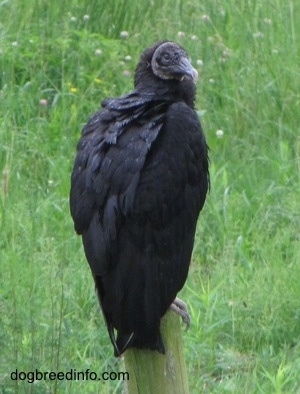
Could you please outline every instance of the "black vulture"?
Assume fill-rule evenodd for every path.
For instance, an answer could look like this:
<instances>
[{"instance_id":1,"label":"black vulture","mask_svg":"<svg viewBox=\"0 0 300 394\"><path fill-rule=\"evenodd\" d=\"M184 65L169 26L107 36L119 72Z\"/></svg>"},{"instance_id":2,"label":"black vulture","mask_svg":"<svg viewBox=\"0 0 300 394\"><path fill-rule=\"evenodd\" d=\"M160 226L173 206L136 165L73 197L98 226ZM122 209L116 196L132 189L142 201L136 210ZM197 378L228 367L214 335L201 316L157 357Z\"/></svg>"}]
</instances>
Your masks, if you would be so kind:
<instances>
[{"instance_id":1,"label":"black vulture","mask_svg":"<svg viewBox=\"0 0 300 394\"><path fill-rule=\"evenodd\" d=\"M115 355L119 357L128 347L145 348L165 352L160 332L160 320L174 301L178 292L183 286L187 277L192 251L198 215L203 206L209 185L208 150L198 117L194 109L197 71L192 67L185 49L173 42L162 41L145 50L135 70L133 92L118 98L107 99L102 102L102 108L91 117L83 129L77 148L77 153L71 178L70 207L76 230L82 237L85 254L91 269L99 299Z\"/></svg>"}]
</instances>

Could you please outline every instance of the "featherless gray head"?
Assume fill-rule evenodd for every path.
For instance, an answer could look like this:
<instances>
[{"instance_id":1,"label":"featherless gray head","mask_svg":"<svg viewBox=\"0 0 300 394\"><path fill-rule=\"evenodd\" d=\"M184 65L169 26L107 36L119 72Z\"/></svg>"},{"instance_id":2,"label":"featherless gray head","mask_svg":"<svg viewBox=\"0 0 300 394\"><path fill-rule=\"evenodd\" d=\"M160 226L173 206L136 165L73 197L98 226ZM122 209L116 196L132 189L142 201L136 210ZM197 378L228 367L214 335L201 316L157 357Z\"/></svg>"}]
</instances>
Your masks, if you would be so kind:
<instances>
[{"instance_id":1,"label":"featherless gray head","mask_svg":"<svg viewBox=\"0 0 300 394\"><path fill-rule=\"evenodd\" d=\"M159 45L152 56L151 65L154 75L162 79L167 80L172 79L176 79L181 81L187 77L192 79L195 83L198 76L197 70L193 68L188 58L188 54L182 47L175 43L171 42L165 42Z\"/></svg>"}]
</instances>

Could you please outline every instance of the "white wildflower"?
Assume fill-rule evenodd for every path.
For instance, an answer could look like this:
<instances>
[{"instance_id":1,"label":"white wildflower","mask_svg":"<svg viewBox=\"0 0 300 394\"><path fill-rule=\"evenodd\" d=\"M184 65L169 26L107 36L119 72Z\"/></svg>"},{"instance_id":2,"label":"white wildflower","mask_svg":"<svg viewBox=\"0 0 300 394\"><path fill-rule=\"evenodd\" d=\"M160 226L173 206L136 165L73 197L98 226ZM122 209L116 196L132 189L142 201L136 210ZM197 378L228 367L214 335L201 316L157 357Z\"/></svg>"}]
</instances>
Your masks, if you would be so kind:
<instances>
[{"instance_id":1,"label":"white wildflower","mask_svg":"<svg viewBox=\"0 0 300 394\"><path fill-rule=\"evenodd\" d=\"M264 23L268 25L271 25L272 24L272 20L268 18L264 18Z\"/></svg>"},{"instance_id":2,"label":"white wildflower","mask_svg":"<svg viewBox=\"0 0 300 394\"><path fill-rule=\"evenodd\" d=\"M208 22L210 19L208 15L204 14L204 16L203 14L201 18L203 22Z\"/></svg>"},{"instance_id":3,"label":"white wildflower","mask_svg":"<svg viewBox=\"0 0 300 394\"><path fill-rule=\"evenodd\" d=\"M180 30L177 34L178 38L182 38L185 37L185 33L181 31Z\"/></svg>"},{"instance_id":4,"label":"white wildflower","mask_svg":"<svg viewBox=\"0 0 300 394\"><path fill-rule=\"evenodd\" d=\"M231 50L229 48L225 48L222 53L222 57L225 58L226 58L230 57L231 53Z\"/></svg>"},{"instance_id":5,"label":"white wildflower","mask_svg":"<svg viewBox=\"0 0 300 394\"><path fill-rule=\"evenodd\" d=\"M39 106L46 107L48 106L48 102L47 99L40 99L39 104L41 105Z\"/></svg>"},{"instance_id":6,"label":"white wildflower","mask_svg":"<svg viewBox=\"0 0 300 394\"><path fill-rule=\"evenodd\" d=\"M220 129L216 131L216 135L218 139L219 137L219 139L223 137L224 135L224 134L223 130Z\"/></svg>"},{"instance_id":7,"label":"white wildflower","mask_svg":"<svg viewBox=\"0 0 300 394\"><path fill-rule=\"evenodd\" d=\"M130 77L131 76L131 72L129 70L125 70L124 69L123 74L125 77Z\"/></svg>"},{"instance_id":8,"label":"white wildflower","mask_svg":"<svg viewBox=\"0 0 300 394\"><path fill-rule=\"evenodd\" d=\"M121 31L120 34L120 38L125 39L127 39L129 37L129 33L126 31Z\"/></svg>"},{"instance_id":9,"label":"white wildflower","mask_svg":"<svg viewBox=\"0 0 300 394\"><path fill-rule=\"evenodd\" d=\"M262 39L264 36L265 35L261 32L260 31L253 33L253 38L258 39Z\"/></svg>"}]
</instances>

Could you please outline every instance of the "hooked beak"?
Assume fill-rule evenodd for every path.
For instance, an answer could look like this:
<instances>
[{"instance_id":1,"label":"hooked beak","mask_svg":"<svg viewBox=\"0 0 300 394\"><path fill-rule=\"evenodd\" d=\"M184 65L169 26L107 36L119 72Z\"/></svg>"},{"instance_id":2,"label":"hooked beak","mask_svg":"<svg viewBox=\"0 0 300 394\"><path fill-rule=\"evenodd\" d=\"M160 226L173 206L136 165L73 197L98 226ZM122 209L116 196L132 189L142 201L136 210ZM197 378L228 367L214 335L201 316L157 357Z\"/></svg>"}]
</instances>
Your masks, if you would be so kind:
<instances>
[{"instance_id":1,"label":"hooked beak","mask_svg":"<svg viewBox=\"0 0 300 394\"><path fill-rule=\"evenodd\" d=\"M174 75L179 76L176 78L180 80L180 81L184 80L185 77L188 77L192 79L195 84L196 82L198 77L198 73L196 69L192 67L192 66L189 60L185 57L181 57L181 58L178 64L173 66L174 70Z\"/></svg>"}]
</instances>

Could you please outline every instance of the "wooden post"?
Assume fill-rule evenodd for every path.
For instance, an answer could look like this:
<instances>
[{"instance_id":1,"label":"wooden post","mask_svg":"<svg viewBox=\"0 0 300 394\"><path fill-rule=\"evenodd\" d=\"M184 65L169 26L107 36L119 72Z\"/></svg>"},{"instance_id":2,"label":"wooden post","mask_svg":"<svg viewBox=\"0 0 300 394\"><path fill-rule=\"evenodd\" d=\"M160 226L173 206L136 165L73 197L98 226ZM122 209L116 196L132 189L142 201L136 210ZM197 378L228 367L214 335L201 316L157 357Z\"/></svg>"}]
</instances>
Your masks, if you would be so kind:
<instances>
[{"instance_id":1,"label":"wooden post","mask_svg":"<svg viewBox=\"0 0 300 394\"><path fill-rule=\"evenodd\" d=\"M162 319L161 324L161 331L167 354L163 355L156 351L135 349L128 349L124 355L126 371L129 373L129 381L127 381L127 390L128 394L188 394L188 381L183 349L182 330L179 316L170 309Z\"/></svg>"}]
</instances>

